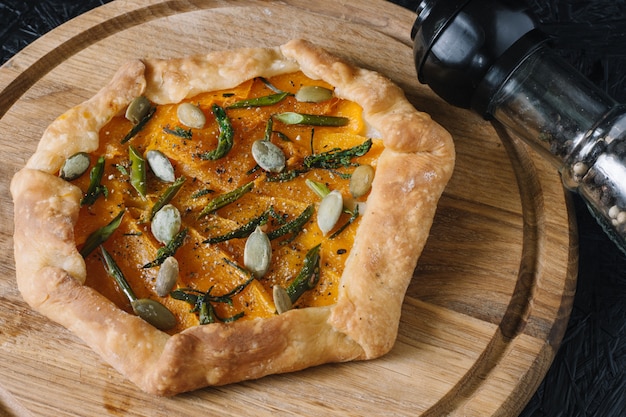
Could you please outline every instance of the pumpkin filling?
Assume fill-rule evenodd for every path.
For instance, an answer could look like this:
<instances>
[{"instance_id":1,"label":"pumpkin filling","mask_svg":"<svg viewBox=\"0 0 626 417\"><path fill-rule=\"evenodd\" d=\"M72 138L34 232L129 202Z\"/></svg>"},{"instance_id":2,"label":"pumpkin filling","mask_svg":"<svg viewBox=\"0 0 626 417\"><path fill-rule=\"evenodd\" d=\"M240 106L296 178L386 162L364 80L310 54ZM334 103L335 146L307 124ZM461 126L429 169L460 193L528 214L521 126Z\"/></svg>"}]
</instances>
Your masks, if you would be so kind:
<instances>
[{"instance_id":1,"label":"pumpkin filling","mask_svg":"<svg viewBox=\"0 0 626 417\"><path fill-rule=\"evenodd\" d=\"M83 175L71 180L85 195L75 229L76 244L85 257L88 272L86 283L128 312L134 312L127 293L112 276L110 259L138 299L154 299L174 314L175 325L167 330L171 334L199 324L269 317L292 307L297 308L332 305L336 300L340 277L351 249L378 157L383 150L382 139L368 139L359 104L334 97L331 86L297 72L264 79L252 79L232 89L203 93L182 103L157 105L147 102L149 109L136 121L119 114L100 131L100 148L89 156L89 164ZM160 269L169 278L164 290ZM304 289L293 282L299 280L305 283Z\"/></svg>"}]
</instances>

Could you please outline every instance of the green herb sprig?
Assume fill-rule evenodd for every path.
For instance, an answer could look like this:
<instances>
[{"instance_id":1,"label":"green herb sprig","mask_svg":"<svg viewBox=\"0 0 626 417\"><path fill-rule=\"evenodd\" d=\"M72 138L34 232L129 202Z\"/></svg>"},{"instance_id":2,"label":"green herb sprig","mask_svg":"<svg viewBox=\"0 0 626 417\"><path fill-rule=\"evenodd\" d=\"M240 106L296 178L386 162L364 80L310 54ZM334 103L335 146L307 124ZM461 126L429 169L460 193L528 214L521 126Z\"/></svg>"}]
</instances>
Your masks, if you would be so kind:
<instances>
[{"instance_id":1,"label":"green herb sprig","mask_svg":"<svg viewBox=\"0 0 626 417\"><path fill-rule=\"evenodd\" d=\"M199 154L199 157L204 160L216 160L225 157L231 149L233 145L234 135L234 130L229 118L226 113L225 109L216 104L212 104L212 111L217 121L219 132L217 149Z\"/></svg>"},{"instance_id":2,"label":"green herb sprig","mask_svg":"<svg viewBox=\"0 0 626 417\"><path fill-rule=\"evenodd\" d=\"M293 169L287 170L279 173L266 173L266 181L271 182L285 182L293 180L300 175L305 173L309 171L308 169L300 168L301 169L297 168Z\"/></svg>"},{"instance_id":3,"label":"green herb sprig","mask_svg":"<svg viewBox=\"0 0 626 417\"><path fill-rule=\"evenodd\" d=\"M275 114L273 117L283 123L290 125L296 125L323 126L340 127L349 124L350 119L345 117L310 114L291 112L285 112L283 113Z\"/></svg>"},{"instance_id":4,"label":"green herb sprig","mask_svg":"<svg viewBox=\"0 0 626 417\"><path fill-rule=\"evenodd\" d=\"M305 292L314 288L318 284L320 277L320 253L321 244L318 244L308 251L305 257L304 263L302 268L292 283L290 283L286 290L292 303L295 303Z\"/></svg>"},{"instance_id":5,"label":"green herb sprig","mask_svg":"<svg viewBox=\"0 0 626 417\"><path fill-rule=\"evenodd\" d=\"M102 195L106 197L108 194L108 189L103 185L101 183L104 172L105 166L105 158L101 155L94 166L90 172L90 183L86 192L80 202L80 206L89 205L93 205L99 196Z\"/></svg>"},{"instance_id":6,"label":"green herb sprig","mask_svg":"<svg viewBox=\"0 0 626 417\"><path fill-rule=\"evenodd\" d=\"M133 187L144 200L146 198L147 190L147 180L146 161L136 148L130 145L128 149L130 164L130 182Z\"/></svg>"},{"instance_id":7,"label":"green herb sprig","mask_svg":"<svg viewBox=\"0 0 626 417\"><path fill-rule=\"evenodd\" d=\"M261 214L238 228L224 234L203 240L203 243L213 244L222 242L237 238L246 238L259 226L266 224L270 217L274 218L280 222L283 221L282 217L274 210L273 206L271 206Z\"/></svg>"},{"instance_id":8,"label":"green herb sprig","mask_svg":"<svg viewBox=\"0 0 626 417\"><path fill-rule=\"evenodd\" d=\"M215 303L224 303L229 305L233 305L232 297L240 293L254 280L254 276L226 259L224 259L228 264L236 266L246 274L248 278L245 282L237 286L227 293L222 295L215 295L211 294L214 287L212 286L205 292L190 288L181 288L171 292L170 296L175 299L184 301L192 305L191 313L198 313L200 325L204 325L214 323L218 321L227 323L235 321L244 316L245 312L241 312L230 317L225 318L218 316L213 305Z\"/></svg>"},{"instance_id":9,"label":"green herb sprig","mask_svg":"<svg viewBox=\"0 0 626 417\"><path fill-rule=\"evenodd\" d=\"M281 92L274 94L252 98L238 101L228 106L227 109L236 109L252 107L258 107L269 106L277 104L283 100L292 93L286 92Z\"/></svg>"},{"instance_id":10,"label":"green herb sprig","mask_svg":"<svg viewBox=\"0 0 626 417\"><path fill-rule=\"evenodd\" d=\"M145 269L155 267L161 265L169 256L174 256L176 252L183 244L188 232L188 228L184 228L176 234L172 240L167 243L167 245L160 247L157 251L156 259L142 266Z\"/></svg>"},{"instance_id":11,"label":"green herb sprig","mask_svg":"<svg viewBox=\"0 0 626 417\"><path fill-rule=\"evenodd\" d=\"M260 215L254 218L240 227L233 230L224 234L204 240L203 243L213 244L222 242L230 240L236 238L245 238L249 236L257 228L255 227L263 225L268 222L269 214L269 210L266 210Z\"/></svg>"},{"instance_id":12,"label":"green herb sprig","mask_svg":"<svg viewBox=\"0 0 626 417\"><path fill-rule=\"evenodd\" d=\"M196 199L209 194L213 194L215 191L211 189L205 188L203 188L193 193L191 196L192 199Z\"/></svg>"},{"instance_id":13,"label":"green herb sprig","mask_svg":"<svg viewBox=\"0 0 626 417\"><path fill-rule=\"evenodd\" d=\"M227 205L232 203L240 198L245 194L252 190L255 182L251 181L229 192L220 195L214 198L206 205L198 216L198 219L206 215Z\"/></svg>"},{"instance_id":14,"label":"green herb sprig","mask_svg":"<svg viewBox=\"0 0 626 417\"><path fill-rule=\"evenodd\" d=\"M269 232L267 235L270 240L273 240L288 234L291 234L290 238L285 242L291 242L302 230L302 229L312 216L314 212L314 205L309 205L298 217L291 221L274 230Z\"/></svg>"},{"instance_id":15,"label":"green herb sprig","mask_svg":"<svg viewBox=\"0 0 626 417\"><path fill-rule=\"evenodd\" d=\"M258 77L259 80L268 88L276 93L283 93L283 90L280 89L269 82L269 80L263 77Z\"/></svg>"},{"instance_id":16,"label":"green herb sprig","mask_svg":"<svg viewBox=\"0 0 626 417\"><path fill-rule=\"evenodd\" d=\"M137 298L116 262L103 246L100 246L104 267L108 275L113 278L121 290L127 297L135 314L153 326L160 330L169 330L176 326L176 318L171 311L162 304L157 301L146 298Z\"/></svg>"},{"instance_id":17,"label":"green herb sprig","mask_svg":"<svg viewBox=\"0 0 626 417\"><path fill-rule=\"evenodd\" d=\"M179 126L173 127L175 128L169 128L171 127L167 126L162 129L165 133L185 139L191 140L193 138L192 129L185 129Z\"/></svg>"},{"instance_id":18,"label":"green herb sprig","mask_svg":"<svg viewBox=\"0 0 626 417\"><path fill-rule=\"evenodd\" d=\"M183 175L175 180L161 195L155 203L150 211L149 220L151 220L154 216L161 208L169 203L173 199L184 184L186 179Z\"/></svg>"},{"instance_id":19,"label":"green herb sprig","mask_svg":"<svg viewBox=\"0 0 626 417\"><path fill-rule=\"evenodd\" d=\"M358 218L359 214L359 208L358 203L352 211L344 210L344 212L349 212L347 213L351 214L350 218L338 229L332 234L328 237L331 239L335 238L351 224Z\"/></svg>"},{"instance_id":20,"label":"green herb sprig","mask_svg":"<svg viewBox=\"0 0 626 417\"><path fill-rule=\"evenodd\" d=\"M309 168L336 169L342 167L352 166L356 165L351 162L352 158L363 156L371 149L372 143L372 139L368 139L361 144L347 149L336 148L322 153L306 156L304 160L304 165Z\"/></svg>"},{"instance_id":21,"label":"green herb sprig","mask_svg":"<svg viewBox=\"0 0 626 417\"><path fill-rule=\"evenodd\" d=\"M146 115L135 125L131 129L125 136L121 141L122 144L126 143L140 132L156 112L156 106L152 106Z\"/></svg>"},{"instance_id":22,"label":"green herb sprig","mask_svg":"<svg viewBox=\"0 0 626 417\"><path fill-rule=\"evenodd\" d=\"M126 211L122 210L106 225L96 230L89 235L80 251L79 251L82 257L85 258L99 246L105 242L113 233L120 225L125 212Z\"/></svg>"}]
</instances>

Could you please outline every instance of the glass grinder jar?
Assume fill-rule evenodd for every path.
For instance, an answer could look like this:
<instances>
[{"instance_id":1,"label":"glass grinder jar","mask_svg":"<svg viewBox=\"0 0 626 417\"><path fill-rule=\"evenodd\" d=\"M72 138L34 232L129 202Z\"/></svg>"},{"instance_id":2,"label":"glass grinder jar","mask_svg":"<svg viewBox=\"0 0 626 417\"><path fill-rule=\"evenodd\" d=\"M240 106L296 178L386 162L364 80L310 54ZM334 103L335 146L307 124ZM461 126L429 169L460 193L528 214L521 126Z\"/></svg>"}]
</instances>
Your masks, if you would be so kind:
<instances>
[{"instance_id":1,"label":"glass grinder jar","mask_svg":"<svg viewBox=\"0 0 626 417\"><path fill-rule=\"evenodd\" d=\"M495 119L547 158L557 167L566 188L580 194L595 217L614 242L626 253L626 106L619 104L558 56L548 45L546 36L539 30L536 20L521 0L423 0L417 8L418 15L411 34L414 44L414 57L419 80L452 105L473 110L487 120Z\"/></svg>"}]
</instances>

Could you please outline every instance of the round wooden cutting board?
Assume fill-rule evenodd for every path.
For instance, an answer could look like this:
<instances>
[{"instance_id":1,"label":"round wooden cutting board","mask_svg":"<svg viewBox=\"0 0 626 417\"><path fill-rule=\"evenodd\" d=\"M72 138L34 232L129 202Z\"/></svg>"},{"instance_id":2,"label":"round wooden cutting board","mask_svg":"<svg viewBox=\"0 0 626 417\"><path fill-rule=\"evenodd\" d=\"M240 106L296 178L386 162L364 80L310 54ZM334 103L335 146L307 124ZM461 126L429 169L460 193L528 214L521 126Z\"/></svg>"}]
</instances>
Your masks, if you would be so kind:
<instances>
[{"instance_id":1,"label":"round wooden cutting board","mask_svg":"<svg viewBox=\"0 0 626 417\"><path fill-rule=\"evenodd\" d=\"M0 297L0 413L40 416L169 416L355 415L372 416L517 416L540 383L551 362L565 330L574 294L577 265L576 234L567 199L556 170L524 145L469 112L448 106L416 80L409 34L416 14L382 0L340 1L327 0L239 1L215 1L117 0L57 28L25 49L0 69L0 147L2 151L0 207L2 211ZM406 295L397 343L388 355L373 361L325 365L295 373L193 392L170 398L157 398L143 393L105 363L70 332L30 310L16 290L12 249L12 204L7 184L33 152L45 127L68 108L92 96L124 61L141 56L170 57L245 46L275 46L297 37L309 39L363 67L375 69L399 83L417 109L428 112L454 135L457 151L456 171L443 197L428 242Z\"/></svg>"}]
</instances>

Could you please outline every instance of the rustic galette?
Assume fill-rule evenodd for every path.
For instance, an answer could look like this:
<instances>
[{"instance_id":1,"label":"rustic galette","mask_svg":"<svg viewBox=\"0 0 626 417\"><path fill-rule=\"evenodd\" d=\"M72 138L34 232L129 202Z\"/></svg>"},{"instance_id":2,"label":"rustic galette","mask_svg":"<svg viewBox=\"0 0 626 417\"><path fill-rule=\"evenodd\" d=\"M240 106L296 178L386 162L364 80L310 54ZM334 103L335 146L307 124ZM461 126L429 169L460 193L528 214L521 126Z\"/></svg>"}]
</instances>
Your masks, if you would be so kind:
<instances>
[{"instance_id":1,"label":"rustic galette","mask_svg":"<svg viewBox=\"0 0 626 417\"><path fill-rule=\"evenodd\" d=\"M34 155L12 180L11 189L15 205L15 253L17 282L24 299L36 310L71 330L120 372L148 393L165 395L287 372L325 363L375 358L388 352L395 342L404 294L430 230L437 202L452 172L455 154L450 135L426 114L415 110L398 87L380 74L357 67L308 42L295 39L280 47L232 50L169 60L146 59L129 62L91 99L65 112L46 129Z\"/></svg>"}]
</instances>

